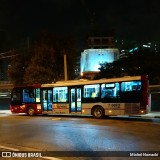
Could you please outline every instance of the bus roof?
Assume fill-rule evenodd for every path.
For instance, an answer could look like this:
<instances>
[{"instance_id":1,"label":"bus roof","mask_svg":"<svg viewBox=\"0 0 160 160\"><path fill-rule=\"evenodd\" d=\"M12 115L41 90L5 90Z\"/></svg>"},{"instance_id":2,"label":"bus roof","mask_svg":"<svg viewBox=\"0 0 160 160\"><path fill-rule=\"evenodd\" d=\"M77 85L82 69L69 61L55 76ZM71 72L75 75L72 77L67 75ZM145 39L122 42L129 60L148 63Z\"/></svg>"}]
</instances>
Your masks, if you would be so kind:
<instances>
[{"instance_id":1,"label":"bus roof","mask_svg":"<svg viewBox=\"0 0 160 160\"><path fill-rule=\"evenodd\" d=\"M14 86L13 89L20 88L41 88L41 84L35 84L31 85L28 85L24 86L26 85L18 86Z\"/></svg>"},{"instance_id":2,"label":"bus roof","mask_svg":"<svg viewBox=\"0 0 160 160\"><path fill-rule=\"evenodd\" d=\"M57 83L46 84L42 84L42 87L56 87L65 86L69 86L84 85L90 84L105 83L120 82L125 81L140 80L141 80L142 77L140 76L125 76L127 77L113 78L108 78L110 79L105 78L97 80L89 80L85 79L75 80L61 81L55 82Z\"/></svg>"}]
</instances>

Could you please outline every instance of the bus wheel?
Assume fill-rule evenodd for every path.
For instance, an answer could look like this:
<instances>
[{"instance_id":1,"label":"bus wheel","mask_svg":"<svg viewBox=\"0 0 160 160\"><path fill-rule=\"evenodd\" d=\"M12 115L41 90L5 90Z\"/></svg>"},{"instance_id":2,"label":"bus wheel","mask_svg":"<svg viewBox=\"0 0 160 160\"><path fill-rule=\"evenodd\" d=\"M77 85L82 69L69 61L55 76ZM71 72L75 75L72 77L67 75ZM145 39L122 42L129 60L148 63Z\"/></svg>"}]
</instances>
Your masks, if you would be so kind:
<instances>
[{"instance_id":1,"label":"bus wheel","mask_svg":"<svg viewBox=\"0 0 160 160\"><path fill-rule=\"evenodd\" d=\"M32 107L28 107L27 110L27 115L32 116L35 114L34 108Z\"/></svg>"},{"instance_id":2,"label":"bus wheel","mask_svg":"<svg viewBox=\"0 0 160 160\"><path fill-rule=\"evenodd\" d=\"M101 119L99 118L104 118L105 113L103 108L101 106L97 106L93 108L92 115L95 117L93 118Z\"/></svg>"}]
</instances>

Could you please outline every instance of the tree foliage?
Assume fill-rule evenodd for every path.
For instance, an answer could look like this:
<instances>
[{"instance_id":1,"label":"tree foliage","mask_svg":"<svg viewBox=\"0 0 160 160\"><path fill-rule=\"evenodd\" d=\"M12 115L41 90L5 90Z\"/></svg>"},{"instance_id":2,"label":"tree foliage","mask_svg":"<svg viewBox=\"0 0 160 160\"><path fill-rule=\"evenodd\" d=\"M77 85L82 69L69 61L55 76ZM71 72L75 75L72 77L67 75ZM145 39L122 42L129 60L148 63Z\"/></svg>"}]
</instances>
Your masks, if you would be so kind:
<instances>
[{"instance_id":1,"label":"tree foliage","mask_svg":"<svg viewBox=\"0 0 160 160\"><path fill-rule=\"evenodd\" d=\"M140 50L140 51L133 54L131 54L126 58L122 58L112 63L108 63L102 64L100 70L100 74L97 76L100 78L104 77L108 78L115 77L128 76L143 75L147 75L149 76L150 84L160 84L160 74L159 70L160 66L159 60L160 62L160 53L155 52L148 50Z\"/></svg>"},{"instance_id":2,"label":"tree foliage","mask_svg":"<svg viewBox=\"0 0 160 160\"><path fill-rule=\"evenodd\" d=\"M51 35L46 32L43 32L39 38L39 39L33 46L30 51L31 55L29 53L27 58L20 58L24 56L18 56L15 60L12 60L10 71L9 75L10 75L11 80L17 85L18 83L25 84L46 83L51 83L51 82L64 79L64 54L68 55L67 56L68 71L68 78L71 79L75 77L73 77L76 53L73 42L71 39L67 39L63 37L59 37ZM19 54L23 55L23 53ZM23 73L22 71L23 68Z\"/></svg>"},{"instance_id":3,"label":"tree foliage","mask_svg":"<svg viewBox=\"0 0 160 160\"><path fill-rule=\"evenodd\" d=\"M14 56L11 58L11 62L10 66L8 70L8 74L9 78L12 82L13 83L17 85L22 85L23 83L23 77L25 73L25 69L27 66L26 61L28 60L29 56L28 57L28 58L23 55L21 55L19 51L15 50L16 51L12 51L14 52L13 55L17 55L18 56Z\"/></svg>"},{"instance_id":4,"label":"tree foliage","mask_svg":"<svg viewBox=\"0 0 160 160\"><path fill-rule=\"evenodd\" d=\"M57 72L54 70L56 70L55 65L54 49L51 47L46 46L48 45L42 44L40 45L38 45L34 46L34 53L30 62L27 63L29 63L28 66L25 71L24 78L24 83L26 84L41 83L45 83L52 82L55 77Z\"/></svg>"}]
</instances>

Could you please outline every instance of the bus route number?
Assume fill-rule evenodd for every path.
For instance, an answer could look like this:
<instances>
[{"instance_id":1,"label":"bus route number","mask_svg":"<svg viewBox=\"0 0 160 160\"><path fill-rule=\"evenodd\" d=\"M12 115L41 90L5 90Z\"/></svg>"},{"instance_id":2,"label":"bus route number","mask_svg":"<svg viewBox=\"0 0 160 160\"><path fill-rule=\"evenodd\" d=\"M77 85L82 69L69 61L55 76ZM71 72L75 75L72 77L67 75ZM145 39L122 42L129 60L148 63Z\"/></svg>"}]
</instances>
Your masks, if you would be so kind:
<instances>
[{"instance_id":1,"label":"bus route number","mask_svg":"<svg viewBox=\"0 0 160 160\"><path fill-rule=\"evenodd\" d=\"M111 108L118 109L120 108L120 104L118 103L113 103L109 104L110 109Z\"/></svg>"}]
</instances>

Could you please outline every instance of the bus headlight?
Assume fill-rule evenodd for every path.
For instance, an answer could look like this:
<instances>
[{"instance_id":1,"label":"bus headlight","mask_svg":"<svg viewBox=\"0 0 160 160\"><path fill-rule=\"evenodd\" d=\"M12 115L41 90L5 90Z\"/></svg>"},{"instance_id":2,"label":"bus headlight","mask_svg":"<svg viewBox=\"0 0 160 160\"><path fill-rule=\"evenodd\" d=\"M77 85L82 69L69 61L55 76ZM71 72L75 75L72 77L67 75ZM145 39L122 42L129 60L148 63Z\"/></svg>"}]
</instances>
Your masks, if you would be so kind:
<instances>
[{"instance_id":1,"label":"bus headlight","mask_svg":"<svg viewBox=\"0 0 160 160\"><path fill-rule=\"evenodd\" d=\"M20 109L24 110L25 106L23 105L19 107L21 108Z\"/></svg>"}]
</instances>

